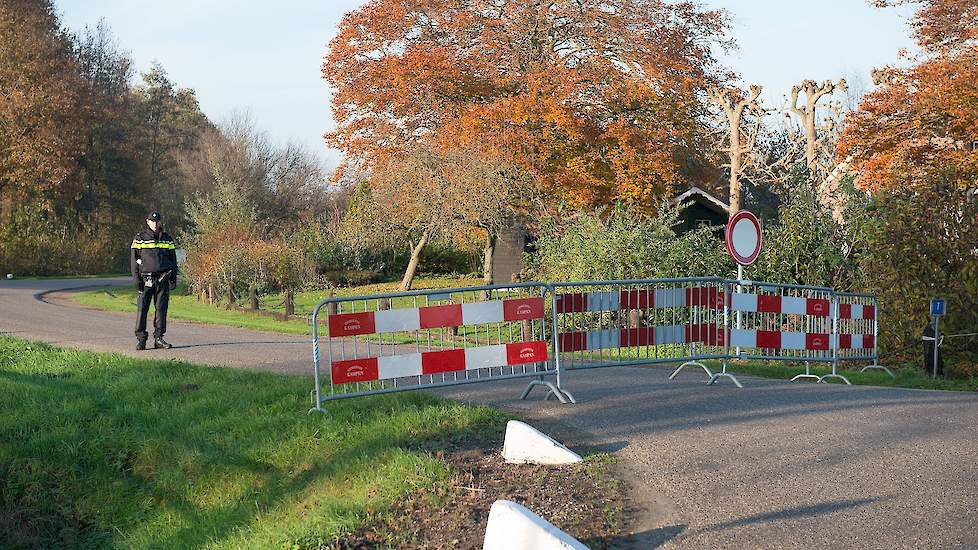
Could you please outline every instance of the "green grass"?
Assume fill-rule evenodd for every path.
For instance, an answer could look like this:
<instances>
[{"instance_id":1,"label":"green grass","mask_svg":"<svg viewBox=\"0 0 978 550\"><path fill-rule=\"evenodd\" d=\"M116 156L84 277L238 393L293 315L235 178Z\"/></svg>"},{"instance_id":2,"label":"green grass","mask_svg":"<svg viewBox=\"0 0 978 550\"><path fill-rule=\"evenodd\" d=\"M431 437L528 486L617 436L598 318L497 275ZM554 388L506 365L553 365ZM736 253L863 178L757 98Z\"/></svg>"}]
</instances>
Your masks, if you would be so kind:
<instances>
[{"instance_id":1,"label":"green grass","mask_svg":"<svg viewBox=\"0 0 978 550\"><path fill-rule=\"evenodd\" d=\"M168 314L169 318L208 324L215 324L257 330L290 334L311 334L311 327L305 316L310 315L317 303L329 296L329 291L304 292L295 294L295 311L298 317L287 321L281 321L272 317L236 309L228 310L221 306L213 306L199 302L192 296L183 295L183 288L179 286L177 292L171 294ZM106 311L135 312L136 291L130 287L108 287L71 294L72 298L79 304ZM416 282L416 289L432 289L481 285L481 280L441 277L437 278L419 278ZM391 292L395 292L399 283L392 282L336 289L336 296L353 296ZM261 310L284 313L283 296L275 294L262 297ZM410 298L394 299L394 307L409 307L412 302Z\"/></svg>"},{"instance_id":2,"label":"green grass","mask_svg":"<svg viewBox=\"0 0 978 550\"><path fill-rule=\"evenodd\" d=\"M978 377L964 377L960 378L950 377L933 379L925 375L921 369L907 368L893 369L896 378L892 378L884 371L875 369L860 373L858 369L852 370L839 369L838 373L846 377L852 384L863 385L959 391L978 391ZM804 364L744 363L733 361L728 364L728 371L767 378L782 379L790 379L804 372ZM831 373L831 367L817 365L813 363L811 369L812 374L820 376ZM719 362L706 362L711 369L719 369L721 365ZM844 383L837 379L826 381L836 383ZM796 383L806 383L800 380Z\"/></svg>"},{"instance_id":3,"label":"green grass","mask_svg":"<svg viewBox=\"0 0 978 550\"><path fill-rule=\"evenodd\" d=\"M411 393L330 403L331 416L308 415L310 382L307 378L193 365L181 362L132 359L118 355L69 350L0 336L0 519L0 547L123 548L315 548L355 529L369 516L416 489L439 487L450 476L447 464L416 450L418 441L454 439L498 428L503 418L499 412Z\"/></svg>"}]
</instances>

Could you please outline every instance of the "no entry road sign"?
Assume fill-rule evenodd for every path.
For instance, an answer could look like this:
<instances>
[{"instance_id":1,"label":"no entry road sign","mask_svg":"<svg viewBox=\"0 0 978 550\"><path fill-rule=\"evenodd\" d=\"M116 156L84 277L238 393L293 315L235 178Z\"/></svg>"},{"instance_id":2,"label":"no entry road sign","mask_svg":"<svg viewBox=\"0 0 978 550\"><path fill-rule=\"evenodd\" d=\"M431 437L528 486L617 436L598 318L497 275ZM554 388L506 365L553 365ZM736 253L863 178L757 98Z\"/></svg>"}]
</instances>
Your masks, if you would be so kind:
<instances>
[{"instance_id":1,"label":"no entry road sign","mask_svg":"<svg viewBox=\"0 0 978 550\"><path fill-rule=\"evenodd\" d=\"M744 210L740 210L729 219L726 228L725 239L728 252L735 262L743 266L751 265L758 258L762 245L762 238L761 225L757 217L751 212Z\"/></svg>"}]
</instances>

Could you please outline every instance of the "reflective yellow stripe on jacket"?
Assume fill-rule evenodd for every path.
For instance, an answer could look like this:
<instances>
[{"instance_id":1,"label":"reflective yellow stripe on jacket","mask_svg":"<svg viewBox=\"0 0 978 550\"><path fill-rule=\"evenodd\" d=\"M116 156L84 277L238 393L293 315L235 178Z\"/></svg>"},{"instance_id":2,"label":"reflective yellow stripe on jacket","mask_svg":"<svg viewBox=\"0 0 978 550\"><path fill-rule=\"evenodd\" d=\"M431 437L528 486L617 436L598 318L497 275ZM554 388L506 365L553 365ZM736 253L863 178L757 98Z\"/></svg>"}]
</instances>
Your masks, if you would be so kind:
<instances>
[{"instance_id":1,"label":"reflective yellow stripe on jacket","mask_svg":"<svg viewBox=\"0 0 978 550\"><path fill-rule=\"evenodd\" d=\"M131 246L132 249L171 249L175 250L175 244L172 242L166 242L148 241L134 240Z\"/></svg>"}]
</instances>

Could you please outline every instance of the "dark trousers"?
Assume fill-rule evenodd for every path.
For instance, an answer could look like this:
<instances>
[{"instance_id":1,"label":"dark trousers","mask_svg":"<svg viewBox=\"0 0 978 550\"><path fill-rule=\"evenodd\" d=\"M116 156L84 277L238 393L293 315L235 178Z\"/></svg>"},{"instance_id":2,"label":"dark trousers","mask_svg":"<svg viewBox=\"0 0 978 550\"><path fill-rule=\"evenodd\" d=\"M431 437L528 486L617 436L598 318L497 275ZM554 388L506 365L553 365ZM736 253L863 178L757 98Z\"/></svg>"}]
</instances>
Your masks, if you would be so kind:
<instances>
[{"instance_id":1,"label":"dark trousers","mask_svg":"<svg viewBox=\"0 0 978 550\"><path fill-rule=\"evenodd\" d=\"M933 375L934 371L934 341L925 341L924 348L924 365L927 375ZM938 348L937 355L937 368L936 372L937 376L944 376L944 371L943 350Z\"/></svg>"},{"instance_id":2,"label":"dark trousers","mask_svg":"<svg viewBox=\"0 0 978 550\"><path fill-rule=\"evenodd\" d=\"M161 338L166 333L166 320L169 297L169 281L165 279L160 283L158 274L153 274L153 287L146 287L138 294L137 305L137 320L135 334L138 339L145 340L148 336L146 329L146 324L149 307L151 302L155 302L154 329L154 338Z\"/></svg>"}]
</instances>

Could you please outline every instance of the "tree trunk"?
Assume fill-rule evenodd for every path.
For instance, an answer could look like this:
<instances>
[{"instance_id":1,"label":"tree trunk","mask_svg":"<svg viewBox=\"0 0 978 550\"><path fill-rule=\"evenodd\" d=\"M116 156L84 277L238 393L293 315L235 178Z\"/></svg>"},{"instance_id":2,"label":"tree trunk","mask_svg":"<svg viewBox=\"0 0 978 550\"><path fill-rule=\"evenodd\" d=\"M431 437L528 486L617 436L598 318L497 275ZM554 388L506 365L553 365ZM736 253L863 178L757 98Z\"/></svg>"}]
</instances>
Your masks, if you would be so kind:
<instances>
[{"instance_id":1,"label":"tree trunk","mask_svg":"<svg viewBox=\"0 0 978 550\"><path fill-rule=\"evenodd\" d=\"M497 240L497 236L490 231L487 231L487 235L484 247L483 276L484 285L493 285L493 275L494 253Z\"/></svg>"},{"instance_id":2,"label":"tree trunk","mask_svg":"<svg viewBox=\"0 0 978 550\"><path fill-rule=\"evenodd\" d=\"M730 134L730 147L728 152L730 160L729 197L729 215L731 217L741 209L741 188L740 175L742 168L742 160L740 138L740 115L738 113L736 118L730 120L731 129Z\"/></svg>"},{"instance_id":3,"label":"tree trunk","mask_svg":"<svg viewBox=\"0 0 978 550\"><path fill-rule=\"evenodd\" d=\"M259 303L257 290L255 285L253 284L249 286L249 304L251 310L256 311L259 309Z\"/></svg>"},{"instance_id":4,"label":"tree trunk","mask_svg":"<svg viewBox=\"0 0 978 550\"><path fill-rule=\"evenodd\" d=\"M806 148L806 162L812 177L817 174L818 162L817 146L818 142L817 129L816 130L814 106L812 106L813 111L809 118L805 122Z\"/></svg>"},{"instance_id":5,"label":"tree trunk","mask_svg":"<svg viewBox=\"0 0 978 550\"><path fill-rule=\"evenodd\" d=\"M400 291L406 291L411 290L421 253L430 240L431 233L426 230L421 236L417 244L413 247L411 257L400 286Z\"/></svg>"},{"instance_id":6,"label":"tree trunk","mask_svg":"<svg viewBox=\"0 0 978 550\"><path fill-rule=\"evenodd\" d=\"M287 290L285 296L285 313L286 317L294 316L294 296L292 290Z\"/></svg>"},{"instance_id":7,"label":"tree trunk","mask_svg":"<svg viewBox=\"0 0 978 550\"><path fill-rule=\"evenodd\" d=\"M337 302L331 302L327 304L327 315L337 315ZM330 290L329 295L330 298L334 298L336 295L334 290Z\"/></svg>"}]
</instances>

